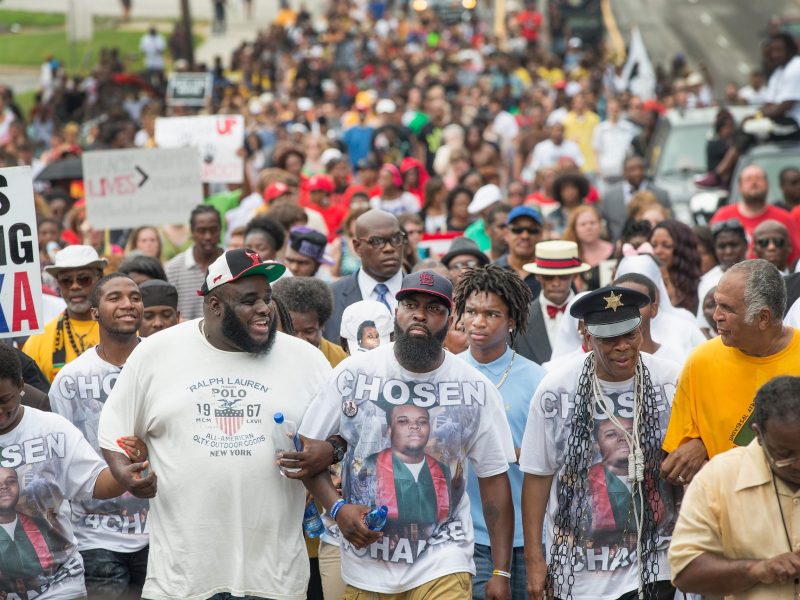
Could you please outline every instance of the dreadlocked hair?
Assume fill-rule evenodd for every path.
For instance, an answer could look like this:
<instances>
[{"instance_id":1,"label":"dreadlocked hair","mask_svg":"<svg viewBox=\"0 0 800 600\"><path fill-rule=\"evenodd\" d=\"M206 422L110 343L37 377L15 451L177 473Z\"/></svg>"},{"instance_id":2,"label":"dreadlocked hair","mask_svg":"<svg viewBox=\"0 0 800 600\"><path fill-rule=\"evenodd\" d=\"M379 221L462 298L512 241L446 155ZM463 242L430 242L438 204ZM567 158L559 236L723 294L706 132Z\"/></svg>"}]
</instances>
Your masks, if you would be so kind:
<instances>
[{"instance_id":1,"label":"dreadlocked hair","mask_svg":"<svg viewBox=\"0 0 800 600\"><path fill-rule=\"evenodd\" d=\"M272 295L272 301L275 306L281 330L287 335L294 336L295 333L291 316L284 303L279 297Z\"/></svg>"},{"instance_id":2,"label":"dreadlocked hair","mask_svg":"<svg viewBox=\"0 0 800 600\"><path fill-rule=\"evenodd\" d=\"M590 352L584 361L578 384L570 430L566 443L565 463L557 482L558 507L554 519L554 526L547 580L554 597L567 600L572 598L572 590L581 558L579 549L586 546L587 534L591 531L592 509L587 503L589 468L593 465L595 452L592 436L595 425L595 413L602 414L603 410L595 399L596 361L594 352ZM658 487L661 438L656 394L647 368L639 357L636 367L633 411L637 414L633 434L637 436L640 453L639 480L631 482L632 491L631 511L637 524L635 531L624 530L619 551L633 542L636 548L629 555L630 561L638 563L639 599L655 600L656 594L653 584L659 577L657 553L659 518L663 516L665 509ZM634 462L634 449L630 450L629 460Z\"/></svg>"},{"instance_id":3,"label":"dreadlocked hair","mask_svg":"<svg viewBox=\"0 0 800 600\"><path fill-rule=\"evenodd\" d=\"M456 312L459 318L463 315L467 299L474 293L487 292L493 293L500 297L508 308L509 318L514 320L516 324L515 330L512 334L512 344L516 335L524 333L527 327L528 313L528 306L532 299L532 294L529 287L513 272L493 264L465 269L454 291L454 300Z\"/></svg>"}]
</instances>

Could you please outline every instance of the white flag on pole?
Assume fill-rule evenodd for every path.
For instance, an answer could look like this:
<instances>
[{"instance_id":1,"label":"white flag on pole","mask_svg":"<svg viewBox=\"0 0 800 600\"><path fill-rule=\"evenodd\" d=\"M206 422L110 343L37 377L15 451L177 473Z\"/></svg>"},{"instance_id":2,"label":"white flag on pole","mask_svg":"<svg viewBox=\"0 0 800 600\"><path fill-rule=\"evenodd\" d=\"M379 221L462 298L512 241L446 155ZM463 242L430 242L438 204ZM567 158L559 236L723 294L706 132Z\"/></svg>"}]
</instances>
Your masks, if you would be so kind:
<instances>
[{"instance_id":1,"label":"white flag on pole","mask_svg":"<svg viewBox=\"0 0 800 600\"><path fill-rule=\"evenodd\" d=\"M655 95L655 88L656 80L654 68L649 58L639 27L633 27L631 34L631 38L627 61L622 72L622 76L626 89L643 100L653 99Z\"/></svg>"}]
</instances>

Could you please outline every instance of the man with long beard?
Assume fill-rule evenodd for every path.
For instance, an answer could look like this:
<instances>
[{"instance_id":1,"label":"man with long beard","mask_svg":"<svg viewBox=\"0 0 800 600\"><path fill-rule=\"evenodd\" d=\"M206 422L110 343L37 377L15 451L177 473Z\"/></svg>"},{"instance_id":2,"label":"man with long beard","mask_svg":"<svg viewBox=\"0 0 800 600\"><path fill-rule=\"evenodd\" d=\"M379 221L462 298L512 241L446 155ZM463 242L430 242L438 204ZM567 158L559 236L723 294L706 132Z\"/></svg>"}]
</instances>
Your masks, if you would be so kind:
<instances>
[{"instance_id":1,"label":"man with long beard","mask_svg":"<svg viewBox=\"0 0 800 600\"><path fill-rule=\"evenodd\" d=\"M282 412L287 420L298 422L331 368L321 353L304 341L279 332L270 284L284 273L284 265L261 261L252 249L229 250L212 263L199 294L203 295L203 317L171 327L138 346L130 355L100 417L99 443L113 472L130 463L115 443L119 437L134 434L146 444L153 469L163 483L150 508L150 556L143 594L145 598L196 598L260 597L299 600L305 599L309 570L301 525L306 498L302 484L280 476L272 440L274 412Z\"/></svg>"},{"instance_id":2,"label":"man with long beard","mask_svg":"<svg viewBox=\"0 0 800 600\"><path fill-rule=\"evenodd\" d=\"M514 447L500 397L491 382L475 368L445 351L442 345L453 318L452 284L444 277L428 270L406 275L396 296L395 344L385 344L365 353L356 353L337 366L305 415L300 432L309 438L322 439L339 433L349 446L342 464L342 498L334 487L327 470L303 480L316 499L321 502L342 532L342 576L347 585L345 600L375 595L400 600L463 600L472 599L471 577L475 572L473 560L473 534L466 485L467 459L478 478L482 505L492 547L493 575L486 586L486 599L508 599L514 514L507 472L509 462L515 462ZM369 530L362 519L369 508L385 505L389 515L383 532Z\"/></svg>"}]
</instances>

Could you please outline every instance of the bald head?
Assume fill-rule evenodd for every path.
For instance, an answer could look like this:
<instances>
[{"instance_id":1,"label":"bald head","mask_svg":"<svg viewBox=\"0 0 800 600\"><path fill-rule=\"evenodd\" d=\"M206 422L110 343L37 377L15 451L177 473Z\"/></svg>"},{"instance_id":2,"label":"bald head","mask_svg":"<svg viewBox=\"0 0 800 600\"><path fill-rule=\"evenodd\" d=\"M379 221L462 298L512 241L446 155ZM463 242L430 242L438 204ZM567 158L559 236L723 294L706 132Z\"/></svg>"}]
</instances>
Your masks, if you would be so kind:
<instances>
[{"instance_id":1,"label":"bald head","mask_svg":"<svg viewBox=\"0 0 800 600\"><path fill-rule=\"evenodd\" d=\"M402 232L397 218L390 213L382 210L374 209L366 212L356 220L356 237L353 241L353 246L355 251L361 259L361 267L370 277L379 282L383 282L391 278L400 271L402 264L402 257L405 241L405 237Z\"/></svg>"},{"instance_id":2,"label":"bald head","mask_svg":"<svg viewBox=\"0 0 800 600\"><path fill-rule=\"evenodd\" d=\"M386 211L378 209L372 209L359 216L356 220L356 235L359 237L369 237L376 230L395 227L399 230L399 222L394 215Z\"/></svg>"},{"instance_id":3,"label":"bald head","mask_svg":"<svg viewBox=\"0 0 800 600\"><path fill-rule=\"evenodd\" d=\"M777 233L784 236L788 239L789 234L786 226L782 223L773 219L768 219L757 226L754 231L754 236L757 236L762 233Z\"/></svg>"},{"instance_id":4,"label":"bald head","mask_svg":"<svg viewBox=\"0 0 800 600\"><path fill-rule=\"evenodd\" d=\"M787 268L789 256L792 248L790 235L786 226L775 220L766 220L758 225L754 231L753 236L753 248L754 252L757 257L768 261L774 265L778 270L782 272Z\"/></svg>"}]
</instances>

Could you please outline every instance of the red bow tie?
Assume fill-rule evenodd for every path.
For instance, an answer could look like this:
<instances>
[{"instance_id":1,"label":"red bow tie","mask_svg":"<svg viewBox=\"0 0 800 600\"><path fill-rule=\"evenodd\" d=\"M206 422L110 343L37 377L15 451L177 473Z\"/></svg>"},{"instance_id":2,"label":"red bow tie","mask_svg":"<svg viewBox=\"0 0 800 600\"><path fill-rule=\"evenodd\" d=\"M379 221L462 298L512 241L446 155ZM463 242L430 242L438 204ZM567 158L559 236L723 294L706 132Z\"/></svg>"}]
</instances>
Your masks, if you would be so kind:
<instances>
[{"instance_id":1,"label":"red bow tie","mask_svg":"<svg viewBox=\"0 0 800 600\"><path fill-rule=\"evenodd\" d=\"M564 313L566 308L566 304L562 305L564 306L558 307L554 305L546 305L546 310L549 318L554 320L558 313Z\"/></svg>"}]
</instances>

